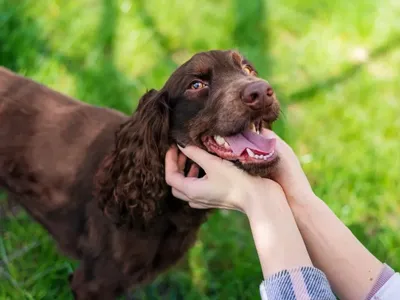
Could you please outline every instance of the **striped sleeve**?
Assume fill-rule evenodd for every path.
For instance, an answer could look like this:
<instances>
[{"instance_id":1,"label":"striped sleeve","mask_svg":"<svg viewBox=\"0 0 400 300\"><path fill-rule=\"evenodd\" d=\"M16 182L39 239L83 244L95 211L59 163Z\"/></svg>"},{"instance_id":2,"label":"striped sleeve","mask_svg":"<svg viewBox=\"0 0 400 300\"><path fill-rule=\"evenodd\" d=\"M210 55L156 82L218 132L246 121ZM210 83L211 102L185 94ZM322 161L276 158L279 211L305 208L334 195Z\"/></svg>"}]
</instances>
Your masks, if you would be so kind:
<instances>
[{"instance_id":1,"label":"striped sleeve","mask_svg":"<svg viewBox=\"0 0 400 300\"><path fill-rule=\"evenodd\" d=\"M396 300L400 299L400 274L395 272L391 267L386 264L384 264L381 272L379 276L371 290L367 296L365 300Z\"/></svg>"},{"instance_id":2,"label":"striped sleeve","mask_svg":"<svg viewBox=\"0 0 400 300\"><path fill-rule=\"evenodd\" d=\"M337 300L331 289L328 280L323 272L313 267L300 267L294 269L284 270L277 273L268 278L261 283L260 288L261 299L264 300Z\"/></svg>"},{"instance_id":3,"label":"striped sleeve","mask_svg":"<svg viewBox=\"0 0 400 300\"><path fill-rule=\"evenodd\" d=\"M400 299L400 275L399 273L395 273L378 291L373 297L372 299L375 300L396 300Z\"/></svg>"}]
</instances>

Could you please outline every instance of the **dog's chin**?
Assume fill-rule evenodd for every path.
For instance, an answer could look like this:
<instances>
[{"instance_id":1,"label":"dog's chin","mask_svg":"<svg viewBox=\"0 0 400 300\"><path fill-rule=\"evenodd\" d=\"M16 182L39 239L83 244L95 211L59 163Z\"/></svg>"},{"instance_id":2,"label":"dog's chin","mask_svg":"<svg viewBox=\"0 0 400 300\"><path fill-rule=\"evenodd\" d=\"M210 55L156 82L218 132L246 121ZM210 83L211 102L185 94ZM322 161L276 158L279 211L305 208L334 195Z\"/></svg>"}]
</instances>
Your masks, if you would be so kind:
<instances>
[{"instance_id":1,"label":"dog's chin","mask_svg":"<svg viewBox=\"0 0 400 300\"><path fill-rule=\"evenodd\" d=\"M234 164L239 168L243 170L249 174L253 176L258 176L264 178L271 178L271 177L279 162L279 157L280 156L276 155L273 160L270 161L266 163L245 163L241 162L238 160L234 161Z\"/></svg>"}]
</instances>

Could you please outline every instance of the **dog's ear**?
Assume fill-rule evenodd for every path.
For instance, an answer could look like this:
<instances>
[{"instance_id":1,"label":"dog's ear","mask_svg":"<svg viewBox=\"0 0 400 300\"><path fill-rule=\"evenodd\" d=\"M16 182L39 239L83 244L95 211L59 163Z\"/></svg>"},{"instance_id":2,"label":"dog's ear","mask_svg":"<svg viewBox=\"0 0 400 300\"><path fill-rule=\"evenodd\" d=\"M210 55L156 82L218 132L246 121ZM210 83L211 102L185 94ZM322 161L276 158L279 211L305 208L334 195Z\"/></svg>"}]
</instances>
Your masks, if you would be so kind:
<instances>
[{"instance_id":1,"label":"dog's ear","mask_svg":"<svg viewBox=\"0 0 400 300\"><path fill-rule=\"evenodd\" d=\"M103 212L118 226L138 227L145 228L153 218L159 214L163 199L168 195L169 190L164 177L164 159L170 144L169 135L169 116L168 93L149 90L140 100L136 111L120 128L116 133L114 149L103 161L95 178L95 196Z\"/></svg>"}]
</instances>

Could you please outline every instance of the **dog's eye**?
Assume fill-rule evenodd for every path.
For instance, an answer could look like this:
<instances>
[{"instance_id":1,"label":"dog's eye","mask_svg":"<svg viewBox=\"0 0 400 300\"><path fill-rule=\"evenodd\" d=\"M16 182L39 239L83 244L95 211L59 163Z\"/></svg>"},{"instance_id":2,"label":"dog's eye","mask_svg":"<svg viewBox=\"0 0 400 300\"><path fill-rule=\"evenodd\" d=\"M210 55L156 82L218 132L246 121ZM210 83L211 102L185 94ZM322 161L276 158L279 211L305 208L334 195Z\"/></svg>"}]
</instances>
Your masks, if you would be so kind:
<instances>
[{"instance_id":1,"label":"dog's eye","mask_svg":"<svg viewBox=\"0 0 400 300\"><path fill-rule=\"evenodd\" d=\"M201 89L207 86L207 84L201 81L193 81L190 86L190 88L196 90Z\"/></svg>"},{"instance_id":2,"label":"dog's eye","mask_svg":"<svg viewBox=\"0 0 400 300\"><path fill-rule=\"evenodd\" d=\"M244 65L243 68L244 72L249 75L252 74L253 71L251 67L247 65Z\"/></svg>"}]
</instances>

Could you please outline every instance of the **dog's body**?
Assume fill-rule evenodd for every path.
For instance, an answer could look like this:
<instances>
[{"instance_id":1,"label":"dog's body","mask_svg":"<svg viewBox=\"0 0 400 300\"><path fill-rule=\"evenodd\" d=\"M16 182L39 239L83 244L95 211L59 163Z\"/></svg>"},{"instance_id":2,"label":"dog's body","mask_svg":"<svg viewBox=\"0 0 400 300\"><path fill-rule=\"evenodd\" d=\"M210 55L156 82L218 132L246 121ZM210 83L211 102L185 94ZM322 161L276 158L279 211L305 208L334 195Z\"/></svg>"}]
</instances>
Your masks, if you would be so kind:
<instances>
[{"instance_id":1,"label":"dog's body","mask_svg":"<svg viewBox=\"0 0 400 300\"><path fill-rule=\"evenodd\" d=\"M278 117L279 108L269 86L258 78L238 53L229 51L213 51L199 54L177 69L160 91L150 90L140 100L136 111L131 117L110 109L91 106L58 93L40 84L0 67L0 185L8 191L10 199L19 203L39 222L47 229L64 252L81 262L71 279L71 287L77 299L113 299L138 285L151 281L160 273L176 263L187 251L194 242L198 231L210 211L192 209L188 204L173 197L164 179L164 159L166 151L174 143L197 145L223 157L229 152L229 158L234 158L239 166L250 173L265 177L272 156L271 147L249 144L256 153L265 153L258 159L222 148L209 138L216 135L229 136L242 131L257 120L270 124ZM228 119L220 117L225 108Z\"/></svg>"},{"instance_id":2,"label":"dog's body","mask_svg":"<svg viewBox=\"0 0 400 300\"><path fill-rule=\"evenodd\" d=\"M93 198L93 179L101 162L114 146L114 134L123 123L127 121L128 117L114 110L87 105L65 96L35 82L0 68L0 184L9 191L9 197L19 203L39 222L49 231L60 247L67 255L83 261L72 280L72 288L80 299L114 299L115 295L135 285L150 281L159 273L177 261L186 251L193 242L204 213L199 213L196 228L180 226L178 209L159 217L155 226L146 231L118 228L105 217ZM166 202L175 202L170 195ZM175 199L177 208L180 202Z\"/></svg>"}]
</instances>

